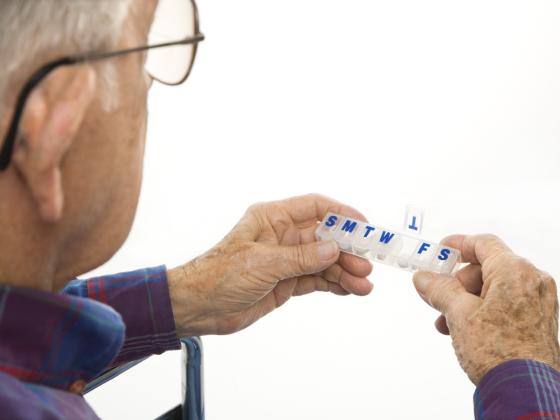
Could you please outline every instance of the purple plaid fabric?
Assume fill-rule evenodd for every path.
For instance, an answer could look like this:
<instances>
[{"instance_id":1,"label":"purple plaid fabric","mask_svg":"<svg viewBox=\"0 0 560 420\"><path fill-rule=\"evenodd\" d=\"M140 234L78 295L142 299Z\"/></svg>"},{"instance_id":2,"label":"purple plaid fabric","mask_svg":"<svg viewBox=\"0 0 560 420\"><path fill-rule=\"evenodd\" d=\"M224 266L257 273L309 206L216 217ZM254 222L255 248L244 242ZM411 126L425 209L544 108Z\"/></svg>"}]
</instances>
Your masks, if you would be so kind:
<instances>
[{"instance_id":1,"label":"purple plaid fabric","mask_svg":"<svg viewBox=\"0 0 560 420\"><path fill-rule=\"evenodd\" d=\"M180 347L176 334L169 296L165 266L86 280L74 280L59 294L0 285L0 419L97 419L96 415L81 396L67 391L81 381L88 381L111 365ZM493 369L484 377L475 393L475 415L477 420L560 420L560 373L544 364L528 360L518 360L505 363Z\"/></svg>"},{"instance_id":2,"label":"purple plaid fabric","mask_svg":"<svg viewBox=\"0 0 560 420\"><path fill-rule=\"evenodd\" d=\"M165 267L159 267L86 280L74 280L59 294L0 285L0 419L86 419L98 418L80 395L67 391L71 388L75 390L110 366L168 350L181 348L176 335L169 296Z\"/></svg>"},{"instance_id":3,"label":"purple plaid fabric","mask_svg":"<svg viewBox=\"0 0 560 420\"><path fill-rule=\"evenodd\" d=\"M474 395L475 415L477 420L560 420L560 373L546 364L529 360L513 360L499 365L486 374L480 383Z\"/></svg>"}]
</instances>

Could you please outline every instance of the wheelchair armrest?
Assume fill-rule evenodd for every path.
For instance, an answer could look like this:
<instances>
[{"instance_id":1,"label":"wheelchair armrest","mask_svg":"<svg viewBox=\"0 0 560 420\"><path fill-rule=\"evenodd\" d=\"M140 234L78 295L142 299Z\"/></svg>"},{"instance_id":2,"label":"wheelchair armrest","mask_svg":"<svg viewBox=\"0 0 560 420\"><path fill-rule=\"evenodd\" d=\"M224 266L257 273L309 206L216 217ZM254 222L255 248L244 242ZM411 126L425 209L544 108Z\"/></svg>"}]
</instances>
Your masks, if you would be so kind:
<instances>
[{"instance_id":1,"label":"wheelchair armrest","mask_svg":"<svg viewBox=\"0 0 560 420\"><path fill-rule=\"evenodd\" d=\"M203 378L203 353L202 340L198 337L188 337L180 340L182 344L183 375L182 380L182 392L183 398L182 402L183 410L183 420L204 420L205 416L204 405Z\"/></svg>"},{"instance_id":2,"label":"wheelchair armrest","mask_svg":"<svg viewBox=\"0 0 560 420\"><path fill-rule=\"evenodd\" d=\"M204 420L203 369L203 353L202 342L199 337L189 337L180 339L182 349L182 398L181 405L176 407L159 418L161 419ZM109 369L88 383L85 388L84 394L100 386L132 368L148 358L144 358Z\"/></svg>"},{"instance_id":3,"label":"wheelchair armrest","mask_svg":"<svg viewBox=\"0 0 560 420\"><path fill-rule=\"evenodd\" d=\"M123 373L147 359L148 357L144 358L125 363L121 365L111 368L105 371L101 374L92 380L84 387L83 395L93 390Z\"/></svg>"}]
</instances>

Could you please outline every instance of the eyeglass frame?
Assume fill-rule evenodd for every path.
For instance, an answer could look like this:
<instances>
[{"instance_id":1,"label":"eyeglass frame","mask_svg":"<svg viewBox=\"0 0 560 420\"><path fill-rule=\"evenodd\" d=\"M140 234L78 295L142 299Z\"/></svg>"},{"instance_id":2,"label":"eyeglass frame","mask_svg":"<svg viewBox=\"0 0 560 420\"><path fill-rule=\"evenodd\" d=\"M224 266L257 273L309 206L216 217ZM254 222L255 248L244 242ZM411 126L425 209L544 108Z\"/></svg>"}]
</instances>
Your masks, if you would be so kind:
<instances>
[{"instance_id":1,"label":"eyeglass frame","mask_svg":"<svg viewBox=\"0 0 560 420\"><path fill-rule=\"evenodd\" d=\"M6 170L10 163L18 133L20 124L25 108L26 102L34 88L50 74L54 70L60 67L75 65L87 62L93 62L139 52L144 52L153 49L182 45L193 45L190 64L183 78L177 82L171 83L165 82L150 75L153 79L165 84L175 86L183 83L189 76L195 60L198 43L204 40L205 36L199 31L199 23L198 10L195 1L191 0L193 5L194 21L194 35L181 40L142 46L107 52L89 52L70 55L51 61L36 70L20 90L13 115L0 152L0 172Z\"/></svg>"}]
</instances>

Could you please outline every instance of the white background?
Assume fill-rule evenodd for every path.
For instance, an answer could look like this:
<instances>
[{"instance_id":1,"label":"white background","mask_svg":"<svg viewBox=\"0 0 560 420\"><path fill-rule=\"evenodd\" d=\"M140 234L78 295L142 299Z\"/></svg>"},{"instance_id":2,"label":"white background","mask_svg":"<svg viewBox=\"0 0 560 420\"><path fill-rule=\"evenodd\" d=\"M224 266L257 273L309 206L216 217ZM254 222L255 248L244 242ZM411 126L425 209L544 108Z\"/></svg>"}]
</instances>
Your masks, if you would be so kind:
<instances>
[{"instance_id":1,"label":"white background","mask_svg":"<svg viewBox=\"0 0 560 420\"><path fill-rule=\"evenodd\" d=\"M105 273L167 263L170 267L187 261L211 247L225 235L251 203L319 191L356 207L378 225L400 229L406 204L414 203L427 210L423 236L436 241L451 233L494 232L537 265L560 278L559 242L560 188L560 3L553 0L454 1L444 0L283 0L215 0L199 4L206 41L201 45L193 73L185 86L171 88L154 85L150 100L150 119L144 184L138 216L128 242L114 259L95 273ZM471 419L473 386L456 362L449 338L439 335L432 326L437 314L416 296L409 273L377 265L371 278L376 287L368 298L340 297L318 294L296 299L250 328L232 336L205 337L205 385L207 419ZM154 418L179 400L179 360L177 351L154 359L87 398L103 418Z\"/></svg>"}]
</instances>

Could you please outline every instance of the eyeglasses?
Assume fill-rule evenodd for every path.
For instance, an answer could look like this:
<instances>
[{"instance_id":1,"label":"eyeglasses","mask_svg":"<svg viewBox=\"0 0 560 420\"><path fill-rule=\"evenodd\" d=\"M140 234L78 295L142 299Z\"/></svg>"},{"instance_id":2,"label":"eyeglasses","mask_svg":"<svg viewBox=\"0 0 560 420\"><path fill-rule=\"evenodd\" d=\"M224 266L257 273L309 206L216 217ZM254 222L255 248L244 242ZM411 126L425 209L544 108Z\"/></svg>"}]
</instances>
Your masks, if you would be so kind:
<instances>
[{"instance_id":1,"label":"eyeglasses","mask_svg":"<svg viewBox=\"0 0 560 420\"><path fill-rule=\"evenodd\" d=\"M94 62L133 53L147 52L145 68L150 77L166 85L177 85L183 83L189 75L195 59L198 43L204 40L204 36L199 29L198 9L194 0L159 0L148 36L148 45L107 52L90 52L71 55L50 62L42 66L30 77L21 90L17 99L15 110L0 153L0 171L4 170L9 166L23 113L25 109L26 102L34 88L54 70L62 66L76 65L86 62Z\"/></svg>"}]
</instances>

